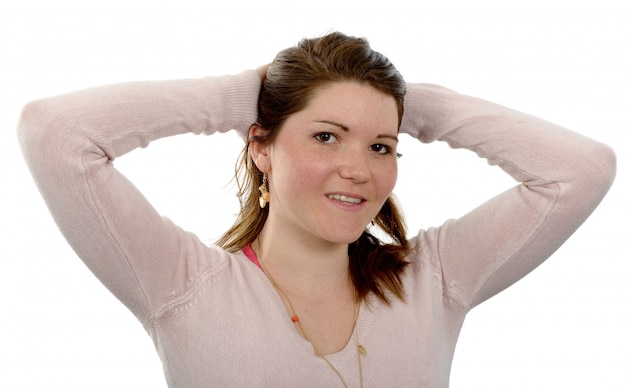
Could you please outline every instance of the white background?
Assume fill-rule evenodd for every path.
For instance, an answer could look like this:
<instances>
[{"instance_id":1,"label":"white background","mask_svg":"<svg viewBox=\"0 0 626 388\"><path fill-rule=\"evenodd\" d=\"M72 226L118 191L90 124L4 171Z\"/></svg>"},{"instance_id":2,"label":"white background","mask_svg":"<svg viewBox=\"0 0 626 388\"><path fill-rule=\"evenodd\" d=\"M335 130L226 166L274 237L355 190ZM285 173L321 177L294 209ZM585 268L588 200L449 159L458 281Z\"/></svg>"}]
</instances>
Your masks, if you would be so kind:
<instances>
[{"instance_id":1,"label":"white background","mask_svg":"<svg viewBox=\"0 0 626 388\"><path fill-rule=\"evenodd\" d=\"M235 73L269 62L276 52L296 42L332 30L368 37L373 47L390 57L408 81L436 83L540 116L612 145L620 158L625 154L626 30L624 6L618 1L599 0L594 2L534 0L522 2L486 1L260 1L177 1L108 1L100 5L85 1L20 1L0 10L0 372L0 387L164 387L161 366L150 339L132 315L94 278L66 244L51 219L27 171L17 146L15 128L21 107L30 100L95 85L134 80L188 78ZM458 344L451 379L451 387L626 387L625 300L624 190L623 173L596 212L549 261L517 284L470 313ZM229 226L238 207L229 181L241 143L233 135L187 136L159 141L120 159L117 164L143 191L161 212L209 242ZM507 176L466 151L453 151L443 144L426 145L402 138L399 182L396 191L408 216L411 232L457 217L513 183Z\"/></svg>"}]
</instances>

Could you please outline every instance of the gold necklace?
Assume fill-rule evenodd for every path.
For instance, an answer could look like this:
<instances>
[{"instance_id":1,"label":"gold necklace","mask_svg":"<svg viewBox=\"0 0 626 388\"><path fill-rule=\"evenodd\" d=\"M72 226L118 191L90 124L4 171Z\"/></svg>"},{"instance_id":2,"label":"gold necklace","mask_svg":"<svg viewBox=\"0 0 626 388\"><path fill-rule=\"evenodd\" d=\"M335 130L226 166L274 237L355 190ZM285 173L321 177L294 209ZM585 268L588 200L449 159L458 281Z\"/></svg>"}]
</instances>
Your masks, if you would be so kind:
<instances>
[{"instance_id":1,"label":"gold necklace","mask_svg":"<svg viewBox=\"0 0 626 388\"><path fill-rule=\"evenodd\" d=\"M345 388L349 388L343 377L335 367L330 362L326 357L318 352L313 343L308 337L292 304L286 293L283 291L273 278L262 260L260 252L260 242L257 242L258 246L259 255L257 255L258 260L264 272L267 276L271 283L285 298L292 314L291 321L295 324L297 324L305 340L311 343L316 355L322 359L334 372L339 378ZM355 324L355 333L357 356L359 372L359 386L362 388L363 386L361 356L366 356L366 350L360 343L359 339L358 320L359 302L357 302L356 291L355 292L354 317Z\"/></svg>"}]
</instances>

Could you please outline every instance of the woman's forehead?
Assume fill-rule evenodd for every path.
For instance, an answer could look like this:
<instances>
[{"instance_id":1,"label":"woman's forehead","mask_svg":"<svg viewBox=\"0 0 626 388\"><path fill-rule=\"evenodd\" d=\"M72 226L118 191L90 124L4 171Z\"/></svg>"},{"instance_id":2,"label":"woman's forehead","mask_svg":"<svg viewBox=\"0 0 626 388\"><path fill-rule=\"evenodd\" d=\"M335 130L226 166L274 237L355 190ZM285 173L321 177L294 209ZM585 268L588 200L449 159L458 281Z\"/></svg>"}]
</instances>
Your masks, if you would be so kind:
<instances>
[{"instance_id":1,"label":"woman's forehead","mask_svg":"<svg viewBox=\"0 0 626 388\"><path fill-rule=\"evenodd\" d=\"M396 100L391 96L380 91L366 84L354 82L334 82L318 89L314 92L304 109L291 115L313 122L332 124L346 131L369 125L381 128L390 128L392 133L397 134L399 123L398 113Z\"/></svg>"}]
</instances>

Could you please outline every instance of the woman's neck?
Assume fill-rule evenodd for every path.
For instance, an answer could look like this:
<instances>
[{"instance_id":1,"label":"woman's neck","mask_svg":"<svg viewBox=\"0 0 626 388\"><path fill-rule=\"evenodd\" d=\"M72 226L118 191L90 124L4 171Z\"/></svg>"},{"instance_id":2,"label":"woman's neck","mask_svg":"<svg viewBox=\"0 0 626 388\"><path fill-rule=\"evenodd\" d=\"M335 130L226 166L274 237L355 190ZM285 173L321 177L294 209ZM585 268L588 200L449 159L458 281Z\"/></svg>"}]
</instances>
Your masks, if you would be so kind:
<instances>
[{"instance_id":1,"label":"woman's neck","mask_svg":"<svg viewBox=\"0 0 626 388\"><path fill-rule=\"evenodd\" d=\"M269 227L264 229L252 246L257 256L261 258L263 264L281 286L288 287L294 292L305 294L310 298L323 299L328 296L337 295L337 292L354 292L349 271L348 244L336 244L323 241L315 241L291 235L287 238L282 234L274 233Z\"/></svg>"}]
</instances>

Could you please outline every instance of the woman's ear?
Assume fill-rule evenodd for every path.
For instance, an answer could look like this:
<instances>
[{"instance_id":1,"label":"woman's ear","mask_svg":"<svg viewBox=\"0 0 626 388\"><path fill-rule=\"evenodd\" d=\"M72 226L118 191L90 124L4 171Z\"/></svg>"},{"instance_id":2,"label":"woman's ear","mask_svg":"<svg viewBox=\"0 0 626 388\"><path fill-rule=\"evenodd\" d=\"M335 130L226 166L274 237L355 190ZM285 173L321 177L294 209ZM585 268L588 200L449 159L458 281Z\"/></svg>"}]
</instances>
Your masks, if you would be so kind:
<instances>
[{"instance_id":1,"label":"woman's ear","mask_svg":"<svg viewBox=\"0 0 626 388\"><path fill-rule=\"evenodd\" d=\"M268 132L262 128L257 124L251 126L248 137L248 151L254 163L260 171L266 173L271 170L270 151L270 146L266 141L260 140L266 138Z\"/></svg>"}]
</instances>

